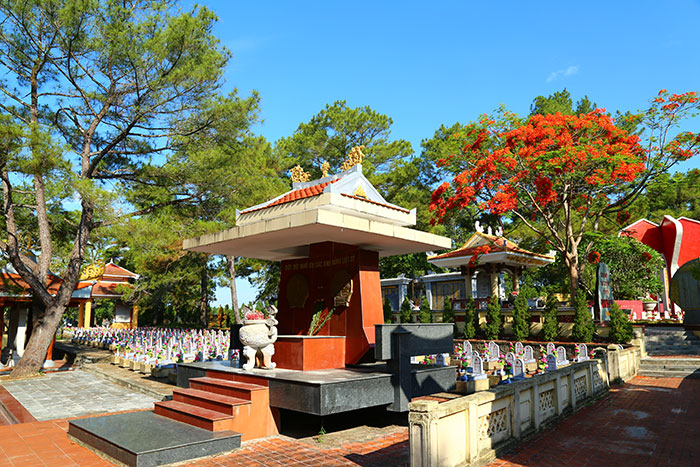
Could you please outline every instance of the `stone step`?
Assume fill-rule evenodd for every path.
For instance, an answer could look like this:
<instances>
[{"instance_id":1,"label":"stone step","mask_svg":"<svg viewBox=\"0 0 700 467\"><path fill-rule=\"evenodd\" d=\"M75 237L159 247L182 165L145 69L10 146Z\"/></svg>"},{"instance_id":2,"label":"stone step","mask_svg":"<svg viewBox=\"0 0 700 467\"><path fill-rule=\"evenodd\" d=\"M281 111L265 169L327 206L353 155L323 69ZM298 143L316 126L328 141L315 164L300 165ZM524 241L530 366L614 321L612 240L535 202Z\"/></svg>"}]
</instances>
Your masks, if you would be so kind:
<instances>
[{"instance_id":1,"label":"stone step","mask_svg":"<svg viewBox=\"0 0 700 467\"><path fill-rule=\"evenodd\" d=\"M189 388L178 388L173 391L173 400L224 413L231 416L235 415L237 406L251 403L250 400L227 396L207 391Z\"/></svg>"},{"instance_id":2,"label":"stone step","mask_svg":"<svg viewBox=\"0 0 700 467\"><path fill-rule=\"evenodd\" d=\"M700 352L695 349L663 349L651 350L647 349L647 354L654 357L673 356L700 356Z\"/></svg>"},{"instance_id":3,"label":"stone step","mask_svg":"<svg viewBox=\"0 0 700 467\"><path fill-rule=\"evenodd\" d=\"M233 427L234 417L225 413L207 409L182 402L171 400L173 401L166 401L156 402L154 408L154 412L159 415L181 422L210 431L232 431Z\"/></svg>"},{"instance_id":4,"label":"stone step","mask_svg":"<svg viewBox=\"0 0 700 467\"><path fill-rule=\"evenodd\" d=\"M186 461L236 449L241 446L241 434L231 431L225 431L216 433L182 423L158 415L150 411L140 411L105 416L79 419L69 421L68 435L82 442L87 448L109 458L119 465L126 465L130 467L149 467Z\"/></svg>"},{"instance_id":5,"label":"stone step","mask_svg":"<svg viewBox=\"0 0 700 467\"><path fill-rule=\"evenodd\" d=\"M640 368L638 372L638 376L657 377L661 378L666 377L693 378L700 378L700 370L695 371L675 370L644 370Z\"/></svg>"},{"instance_id":6,"label":"stone step","mask_svg":"<svg viewBox=\"0 0 700 467\"><path fill-rule=\"evenodd\" d=\"M674 371L694 371L700 369L700 365L696 363L694 364L673 363L669 362L662 363L642 363L639 368L644 370L655 371L669 370Z\"/></svg>"},{"instance_id":7,"label":"stone step","mask_svg":"<svg viewBox=\"0 0 700 467\"><path fill-rule=\"evenodd\" d=\"M646 334L672 333L685 332L691 332L686 330L682 327L672 327L654 326L652 327L645 327L644 332Z\"/></svg>"},{"instance_id":8,"label":"stone step","mask_svg":"<svg viewBox=\"0 0 700 467\"><path fill-rule=\"evenodd\" d=\"M665 336L651 336L645 338L646 342L650 343L657 342L694 342L692 343L700 342L700 338L694 337L693 338L689 337L680 338Z\"/></svg>"},{"instance_id":9,"label":"stone step","mask_svg":"<svg viewBox=\"0 0 700 467\"><path fill-rule=\"evenodd\" d=\"M189 382L191 388L237 398L249 400L252 400L252 393L259 391L268 391L267 387L255 384L233 381L229 381L218 378L204 377L190 378Z\"/></svg>"}]
</instances>

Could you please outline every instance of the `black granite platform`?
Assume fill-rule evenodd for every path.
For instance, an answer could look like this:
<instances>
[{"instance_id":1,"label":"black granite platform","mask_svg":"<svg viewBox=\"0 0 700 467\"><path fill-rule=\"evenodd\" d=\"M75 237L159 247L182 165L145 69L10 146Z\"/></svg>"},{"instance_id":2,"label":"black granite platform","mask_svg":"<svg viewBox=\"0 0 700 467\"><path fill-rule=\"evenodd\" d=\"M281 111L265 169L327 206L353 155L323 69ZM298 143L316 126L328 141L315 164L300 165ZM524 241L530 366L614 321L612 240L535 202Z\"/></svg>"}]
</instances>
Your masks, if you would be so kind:
<instances>
[{"instance_id":1,"label":"black granite platform","mask_svg":"<svg viewBox=\"0 0 700 467\"><path fill-rule=\"evenodd\" d=\"M212 432L156 415L151 411L118 414L73 420L69 422L68 434L88 447L130 467L150 467L188 460L237 449L241 444L241 434L232 431Z\"/></svg>"},{"instance_id":2,"label":"black granite platform","mask_svg":"<svg viewBox=\"0 0 700 467\"><path fill-rule=\"evenodd\" d=\"M307 371L280 369L267 370L261 369L244 370L239 368L232 368L227 361L215 361L178 364L178 387L189 387L189 378L205 376L207 370L214 370L232 373L265 377L269 382L270 406L320 416L391 404L394 400L394 388L391 375L386 364L382 363L359 365L338 369ZM452 390L455 386L455 367L431 367L415 364L412 369L413 397Z\"/></svg>"}]
</instances>

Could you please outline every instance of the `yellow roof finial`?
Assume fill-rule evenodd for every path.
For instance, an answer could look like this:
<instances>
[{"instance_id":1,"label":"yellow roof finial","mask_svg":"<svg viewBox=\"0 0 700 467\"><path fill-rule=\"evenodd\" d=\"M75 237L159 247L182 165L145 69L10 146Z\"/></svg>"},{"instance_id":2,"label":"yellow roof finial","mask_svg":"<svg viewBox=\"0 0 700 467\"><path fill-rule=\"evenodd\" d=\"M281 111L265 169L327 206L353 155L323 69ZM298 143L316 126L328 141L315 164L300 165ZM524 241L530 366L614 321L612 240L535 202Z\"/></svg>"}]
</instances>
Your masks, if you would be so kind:
<instances>
[{"instance_id":1,"label":"yellow roof finial","mask_svg":"<svg viewBox=\"0 0 700 467\"><path fill-rule=\"evenodd\" d=\"M291 169L291 178L292 182L296 183L301 182L306 182L310 179L310 174L304 171L304 170L299 164Z\"/></svg>"},{"instance_id":2,"label":"yellow roof finial","mask_svg":"<svg viewBox=\"0 0 700 467\"><path fill-rule=\"evenodd\" d=\"M322 175L324 178L328 176L329 168L330 170L330 164L326 161L321 165Z\"/></svg>"},{"instance_id":3,"label":"yellow roof finial","mask_svg":"<svg viewBox=\"0 0 700 467\"><path fill-rule=\"evenodd\" d=\"M344 171L348 170L354 166L362 163L364 156L362 151L366 147L363 145L353 147L348 154L346 159L341 166L341 170Z\"/></svg>"}]
</instances>

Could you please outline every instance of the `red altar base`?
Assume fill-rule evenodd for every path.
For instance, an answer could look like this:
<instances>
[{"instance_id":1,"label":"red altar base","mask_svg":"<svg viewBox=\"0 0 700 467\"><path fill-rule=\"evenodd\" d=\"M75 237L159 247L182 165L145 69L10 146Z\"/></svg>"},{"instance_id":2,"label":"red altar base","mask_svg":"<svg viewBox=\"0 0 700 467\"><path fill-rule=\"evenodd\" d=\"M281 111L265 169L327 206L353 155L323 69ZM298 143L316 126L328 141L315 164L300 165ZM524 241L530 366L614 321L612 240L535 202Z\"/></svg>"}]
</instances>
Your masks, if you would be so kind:
<instances>
[{"instance_id":1,"label":"red altar base","mask_svg":"<svg viewBox=\"0 0 700 467\"><path fill-rule=\"evenodd\" d=\"M345 278L352 279L353 292L347 306L336 307L332 317L316 335L321 336L345 336L344 360L346 364L356 364L370 350L375 341L374 325L384 323L382 308L381 291L377 252L361 249L355 246L331 242L323 242L310 245L308 258L282 261L278 304L277 327L280 334L302 336L308 333L312 317L320 301L325 310L335 307L334 298L340 291L341 286L347 282ZM273 360L279 362L282 351L278 349ZM322 347L321 352L330 354L326 347Z\"/></svg>"},{"instance_id":2,"label":"red altar base","mask_svg":"<svg viewBox=\"0 0 700 467\"><path fill-rule=\"evenodd\" d=\"M275 346L275 354L273 358L278 368L305 371L345 368L345 336L278 336Z\"/></svg>"}]
</instances>

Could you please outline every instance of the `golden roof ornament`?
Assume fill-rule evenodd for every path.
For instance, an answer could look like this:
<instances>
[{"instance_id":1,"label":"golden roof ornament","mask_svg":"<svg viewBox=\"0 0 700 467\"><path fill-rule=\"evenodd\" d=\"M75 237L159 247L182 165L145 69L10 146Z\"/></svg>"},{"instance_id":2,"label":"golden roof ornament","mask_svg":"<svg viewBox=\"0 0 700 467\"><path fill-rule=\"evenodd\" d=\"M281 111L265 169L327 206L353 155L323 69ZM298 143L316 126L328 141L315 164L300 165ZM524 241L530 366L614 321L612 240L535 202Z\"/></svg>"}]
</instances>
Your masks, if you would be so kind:
<instances>
[{"instance_id":1,"label":"golden roof ornament","mask_svg":"<svg viewBox=\"0 0 700 467\"><path fill-rule=\"evenodd\" d=\"M364 156L362 151L366 147L363 145L353 147L348 154L346 159L341 166L341 171L345 171L348 170L354 166L362 163Z\"/></svg>"},{"instance_id":2,"label":"golden roof ornament","mask_svg":"<svg viewBox=\"0 0 700 467\"><path fill-rule=\"evenodd\" d=\"M292 182L297 183L302 182L306 182L310 179L310 174L303 169L299 164L291 169L291 178Z\"/></svg>"},{"instance_id":3,"label":"golden roof ornament","mask_svg":"<svg viewBox=\"0 0 700 467\"><path fill-rule=\"evenodd\" d=\"M99 279L104 274L105 268L105 263L101 260L97 260L94 264L84 267L79 280L83 281Z\"/></svg>"},{"instance_id":4,"label":"golden roof ornament","mask_svg":"<svg viewBox=\"0 0 700 467\"><path fill-rule=\"evenodd\" d=\"M321 166L322 173L322 177L327 177L330 169L330 165L326 160Z\"/></svg>"}]
</instances>

